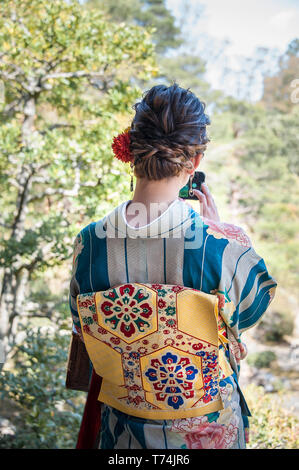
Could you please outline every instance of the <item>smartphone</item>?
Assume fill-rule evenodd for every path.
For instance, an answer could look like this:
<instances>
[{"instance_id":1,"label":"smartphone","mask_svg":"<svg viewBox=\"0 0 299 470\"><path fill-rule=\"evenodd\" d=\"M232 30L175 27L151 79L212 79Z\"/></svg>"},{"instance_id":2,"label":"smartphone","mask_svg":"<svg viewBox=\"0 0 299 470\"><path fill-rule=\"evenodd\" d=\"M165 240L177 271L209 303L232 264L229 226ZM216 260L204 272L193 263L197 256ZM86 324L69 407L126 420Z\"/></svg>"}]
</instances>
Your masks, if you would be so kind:
<instances>
[{"instance_id":1,"label":"smartphone","mask_svg":"<svg viewBox=\"0 0 299 470\"><path fill-rule=\"evenodd\" d=\"M192 189L196 189L200 190L201 189L201 185L205 180L205 173L204 173L200 171L195 171L194 176L192 182ZM195 194L191 195L189 193L189 180L187 184L179 190L179 197L185 199L194 199L194 200L198 199L196 195Z\"/></svg>"}]
</instances>

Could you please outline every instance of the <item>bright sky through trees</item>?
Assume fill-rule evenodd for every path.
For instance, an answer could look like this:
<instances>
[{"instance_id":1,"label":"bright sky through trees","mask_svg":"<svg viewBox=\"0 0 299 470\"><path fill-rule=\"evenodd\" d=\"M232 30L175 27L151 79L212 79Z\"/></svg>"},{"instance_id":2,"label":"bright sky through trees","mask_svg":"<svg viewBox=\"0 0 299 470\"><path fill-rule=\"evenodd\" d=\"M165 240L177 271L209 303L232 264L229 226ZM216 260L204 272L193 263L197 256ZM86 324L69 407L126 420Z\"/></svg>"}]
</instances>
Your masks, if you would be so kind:
<instances>
[{"instance_id":1,"label":"bright sky through trees","mask_svg":"<svg viewBox=\"0 0 299 470\"><path fill-rule=\"evenodd\" d=\"M273 53L268 56L261 54L269 71L274 69L274 57L284 52L292 39L298 37L299 11L299 4L298 0L205 0L167 0L166 4L179 20L185 23L185 30L192 46L202 56L206 55L207 65L207 78L213 87L223 89L233 94L237 92L238 71L246 69L251 71L256 68L254 61L257 57L257 47L269 48ZM253 99L258 99L261 91L261 82L257 73L256 80L256 85L251 97ZM234 77L228 70L237 72ZM196 12L200 13L196 19Z\"/></svg>"}]
</instances>

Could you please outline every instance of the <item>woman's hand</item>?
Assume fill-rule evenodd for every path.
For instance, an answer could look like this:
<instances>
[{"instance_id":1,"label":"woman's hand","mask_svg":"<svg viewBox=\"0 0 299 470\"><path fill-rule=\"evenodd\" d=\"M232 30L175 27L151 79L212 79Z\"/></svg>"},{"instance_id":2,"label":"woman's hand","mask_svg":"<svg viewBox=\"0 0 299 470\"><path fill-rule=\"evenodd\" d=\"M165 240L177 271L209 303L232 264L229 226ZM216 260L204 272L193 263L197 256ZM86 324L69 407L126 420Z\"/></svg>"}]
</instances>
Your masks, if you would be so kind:
<instances>
[{"instance_id":1,"label":"woman's hand","mask_svg":"<svg viewBox=\"0 0 299 470\"><path fill-rule=\"evenodd\" d=\"M200 202L200 209L201 207L200 213L202 216L207 218L211 220L218 221L220 222L220 219L216 205L210 191L207 186L206 183L202 183L201 186L201 190L193 189L194 194L196 195Z\"/></svg>"},{"instance_id":2,"label":"woman's hand","mask_svg":"<svg viewBox=\"0 0 299 470\"><path fill-rule=\"evenodd\" d=\"M240 354L240 359L243 360L247 355L247 348L245 344L245 343L240 342L239 344Z\"/></svg>"}]
</instances>

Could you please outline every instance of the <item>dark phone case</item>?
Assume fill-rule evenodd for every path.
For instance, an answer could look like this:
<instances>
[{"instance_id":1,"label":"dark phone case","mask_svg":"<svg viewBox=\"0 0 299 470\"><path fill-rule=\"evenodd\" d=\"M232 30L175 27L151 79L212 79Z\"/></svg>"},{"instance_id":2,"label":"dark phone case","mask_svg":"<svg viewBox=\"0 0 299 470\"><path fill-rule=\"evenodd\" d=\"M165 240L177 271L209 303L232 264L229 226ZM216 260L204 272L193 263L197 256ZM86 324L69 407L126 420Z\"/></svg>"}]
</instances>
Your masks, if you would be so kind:
<instances>
[{"instance_id":1,"label":"dark phone case","mask_svg":"<svg viewBox=\"0 0 299 470\"><path fill-rule=\"evenodd\" d=\"M200 171L195 171L192 183L192 188L200 190L201 189L201 185L205 180L205 173L204 173ZM189 180L187 184L187 185L180 189L179 193L179 197L183 198L184 199L191 199L195 200L198 199L196 195L190 196L189 193Z\"/></svg>"}]
</instances>

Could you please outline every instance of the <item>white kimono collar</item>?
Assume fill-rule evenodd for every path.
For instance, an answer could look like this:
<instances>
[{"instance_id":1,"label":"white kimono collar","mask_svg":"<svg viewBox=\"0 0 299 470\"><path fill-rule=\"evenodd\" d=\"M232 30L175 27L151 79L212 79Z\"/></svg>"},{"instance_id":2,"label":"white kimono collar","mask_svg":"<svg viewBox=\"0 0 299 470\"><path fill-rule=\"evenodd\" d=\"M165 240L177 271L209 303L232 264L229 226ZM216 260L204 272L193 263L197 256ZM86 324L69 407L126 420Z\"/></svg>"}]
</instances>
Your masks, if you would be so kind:
<instances>
[{"instance_id":1,"label":"white kimono collar","mask_svg":"<svg viewBox=\"0 0 299 470\"><path fill-rule=\"evenodd\" d=\"M125 209L131 200L125 201L118 206L105 217L106 235L113 238L122 238L126 237L133 238L167 238L178 237L182 235L192 222L191 215L191 207L183 200L179 198L176 198L161 215L148 224L140 227L136 228L127 223L125 216Z\"/></svg>"}]
</instances>

